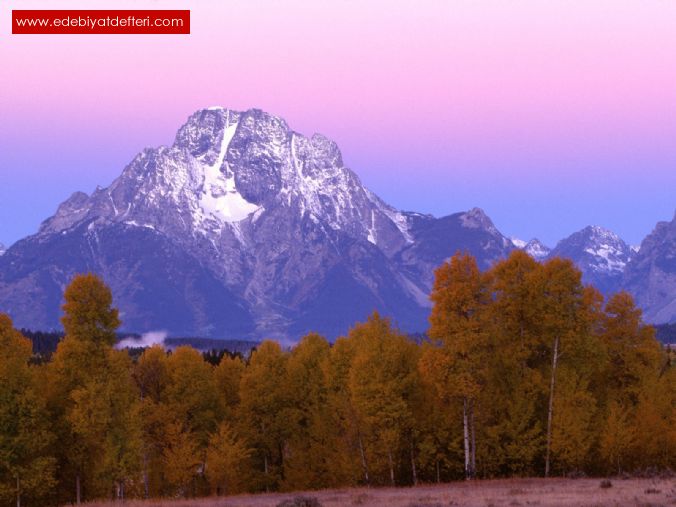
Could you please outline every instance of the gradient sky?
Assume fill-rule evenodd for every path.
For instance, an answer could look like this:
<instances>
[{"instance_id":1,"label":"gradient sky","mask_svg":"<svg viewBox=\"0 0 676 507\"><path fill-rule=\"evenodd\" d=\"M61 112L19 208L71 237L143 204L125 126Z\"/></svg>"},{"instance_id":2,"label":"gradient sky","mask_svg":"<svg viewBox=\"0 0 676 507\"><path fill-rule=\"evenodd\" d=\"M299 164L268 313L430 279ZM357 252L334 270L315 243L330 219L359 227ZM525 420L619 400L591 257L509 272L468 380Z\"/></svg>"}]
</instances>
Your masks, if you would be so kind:
<instances>
[{"instance_id":1,"label":"gradient sky","mask_svg":"<svg viewBox=\"0 0 676 507\"><path fill-rule=\"evenodd\" d=\"M337 141L347 163L375 193L397 208L443 215L477 206L484 208L503 234L525 238L538 237L549 245L589 224L608 227L637 245L659 220L671 220L676 206L676 2L669 0L512 0L382 0L104 0L6 0L0 3L0 242L7 244L36 231L39 223L76 189L90 192L98 185L107 186L142 147L171 143L176 130L194 110L216 104L240 110L256 107L284 117L295 130L308 135L318 131ZM189 8L193 12L191 36L10 35L12 8Z\"/></svg>"}]
</instances>

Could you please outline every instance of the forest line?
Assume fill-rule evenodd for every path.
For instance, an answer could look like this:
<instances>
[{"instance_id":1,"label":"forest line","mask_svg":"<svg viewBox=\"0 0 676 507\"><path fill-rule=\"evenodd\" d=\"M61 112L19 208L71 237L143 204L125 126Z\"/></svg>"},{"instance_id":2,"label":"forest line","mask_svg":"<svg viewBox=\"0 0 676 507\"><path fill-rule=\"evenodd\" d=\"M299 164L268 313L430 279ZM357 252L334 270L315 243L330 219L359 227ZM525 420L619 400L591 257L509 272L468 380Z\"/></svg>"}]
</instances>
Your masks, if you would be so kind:
<instances>
[{"instance_id":1,"label":"forest line","mask_svg":"<svg viewBox=\"0 0 676 507\"><path fill-rule=\"evenodd\" d=\"M145 350L137 361L114 347L120 320L109 289L95 274L77 275L65 291L62 322L66 334L48 363L31 364L31 343L13 328L8 316L0 315L0 499L3 505L56 505L98 498L194 497L252 491L284 491L363 485L404 485L479 477L597 475L674 468L676 443L676 394L672 352L660 345L628 293L619 293L605 300L595 288L581 284L581 274L570 261L556 258L540 264L523 252L516 251L483 273L472 256L458 253L436 270L428 341L417 345L376 312L332 344L314 332L304 336L292 350L283 350L277 342L265 341L247 358L225 355L216 366L191 347L179 347L170 353L158 345Z\"/></svg>"}]
</instances>

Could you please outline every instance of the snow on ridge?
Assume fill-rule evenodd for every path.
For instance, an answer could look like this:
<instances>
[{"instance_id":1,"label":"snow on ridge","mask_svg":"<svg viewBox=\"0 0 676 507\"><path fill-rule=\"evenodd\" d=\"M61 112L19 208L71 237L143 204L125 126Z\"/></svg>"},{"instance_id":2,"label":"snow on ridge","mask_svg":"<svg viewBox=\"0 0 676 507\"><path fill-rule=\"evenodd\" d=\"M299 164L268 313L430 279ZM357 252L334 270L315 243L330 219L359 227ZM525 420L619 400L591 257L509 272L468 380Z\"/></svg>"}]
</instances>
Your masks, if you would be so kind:
<instances>
[{"instance_id":1,"label":"snow on ridge","mask_svg":"<svg viewBox=\"0 0 676 507\"><path fill-rule=\"evenodd\" d=\"M527 242L518 238L512 237L510 238L509 238L512 243L516 248L521 249L525 248L527 244Z\"/></svg>"},{"instance_id":2,"label":"snow on ridge","mask_svg":"<svg viewBox=\"0 0 676 507\"><path fill-rule=\"evenodd\" d=\"M598 271L622 271L626 265L626 262L621 258L625 255L621 250L609 244L603 243L594 248L585 248L585 252L602 261L602 265L595 266L592 268Z\"/></svg>"},{"instance_id":3,"label":"snow on ridge","mask_svg":"<svg viewBox=\"0 0 676 507\"><path fill-rule=\"evenodd\" d=\"M199 199L199 208L196 222L200 223L205 220L213 220L221 224L226 223L239 222L258 210L259 206L248 201L237 191L233 172L229 169L228 164L224 163L228 148L237 128L237 122L230 125L228 120L224 129L217 159L213 165L203 165L204 179L202 193ZM224 165L226 170L225 175L222 170Z\"/></svg>"},{"instance_id":4,"label":"snow on ridge","mask_svg":"<svg viewBox=\"0 0 676 507\"><path fill-rule=\"evenodd\" d=\"M408 244L413 243L413 238L410 232L408 220L405 214L393 208L386 204L378 197L375 194L365 187L363 187L367 197L378 209L390 219L401 233Z\"/></svg>"}]
</instances>

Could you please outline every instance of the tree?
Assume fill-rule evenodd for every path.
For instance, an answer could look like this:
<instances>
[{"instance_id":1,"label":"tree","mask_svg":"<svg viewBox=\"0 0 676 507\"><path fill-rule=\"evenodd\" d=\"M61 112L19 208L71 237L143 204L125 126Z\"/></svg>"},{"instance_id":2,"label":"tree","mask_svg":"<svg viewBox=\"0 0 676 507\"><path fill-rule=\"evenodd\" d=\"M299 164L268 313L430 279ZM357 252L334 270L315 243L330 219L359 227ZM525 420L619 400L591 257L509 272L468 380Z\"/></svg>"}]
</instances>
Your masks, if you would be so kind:
<instances>
[{"instance_id":1,"label":"tree","mask_svg":"<svg viewBox=\"0 0 676 507\"><path fill-rule=\"evenodd\" d=\"M563 356L589 334L584 317L584 291L581 281L581 272L573 266L572 261L566 259L554 258L545 263L539 271L540 276L534 280L540 294L539 300L542 329L542 335L545 341L544 346L551 342L551 366L549 374L549 384L546 435L545 477L549 476L551 463L552 431L554 419L555 397L555 390L557 374L557 368Z\"/></svg>"},{"instance_id":2,"label":"tree","mask_svg":"<svg viewBox=\"0 0 676 507\"><path fill-rule=\"evenodd\" d=\"M332 464L337 458L336 453L340 451L340 443L336 436L337 421L328 404L327 364L330 351L329 345L325 338L315 333L310 333L302 338L288 357L287 366L287 379L288 397L290 401L288 456L285 462L285 477L284 488L289 490L298 489L325 488L336 485Z\"/></svg>"},{"instance_id":3,"label":"tree","mask_svg":"<svg viewBox=\"0 0 676 507\"><path fill-rule=\"evenodd\" d=\"M13 328L10 318L4 314L0 314L0 403L0 501L8 503L15 498L17 507L20 507L23 499L39 501L45 498L55 484L54 471L55 461L50 452L53 441L53 435L49 429L49 421L44 401L38 394L34 368L28 366L32 354L31 343Z\"/></svg>"},{"instance_id":4,"label":"tree","mask_svg":"<svg viewBox=\"0 0 676 507\"><path fill-rule=\"evenodd\" d=\"M90 343L105 347L112 347L116 341L116 331L120 324L118 309L112 307L112 294L110 290L98 276L89 273L84 275L76 275L63 293L65 302L62 307L64 314L61 320L67 337L86 343Z\"/></svg>"},{"instance_id":5,"label":"tree","mask_svg":"<svg viewBox=\"0 0 676 507\"><path fill-rule=\"evenodd\" d=\"M180 421L174 421L167 426L166 430L168 445L163 451L164 473L173 493L183 497L191 496L193 481L202 470L204 465L204 460L201 454L197 437Z\"/></svg>"},{"instance_id":6,"label":"tree","mask_svg":"<svg viewBox=\"0 0 676 507\"><path fill-rule=\"evenodd\" d=\"M476 433L474 425L474 408L483 380L482 370L484 362L487 344L484 322L488 296L485 282L472 255L458 253L436 270L434 284L430 298L434 304L430 317L429 337L441 343L438 350L428 352L428 360L436 362L437 368L432 369L428 368L428 372L436 371L436 385L443 397L457 398L461 401L463 409L463 444L465 455L465 475L467 479L474 477L476 470ZM438 359L431 358L432 354L439 354Z\"/></svg>"},{"instance_id":7,"label":"tree","mask_svg":"<svg viewBox=\"0 0 676 507\"><path fill-rule=\"evenodd\" d=\"M90 464L90 480L93 492L102 495L114 485L117 498L124 499L127 482L141 469L140 460L142 452L140 404L132 377L132 364L126 352L110 350L107 367L95 377L81 387L74 390L72 394L74 405L68 415L68 419L72 426L75 436L91 456L97 457Z\"/></svg>"},{"instance_id":8,"label":"tree","mask_svg":"<svg viewBox=\"0 0 676 507\"><path fill-rule=\"evenodd\" d=\"M277 489L284 479L284 466L285 450L289 435L289 400L285 386L287 382L286 365L287 357L277 342L264 341L252 354L248 365L241 379L239 417L240 424L239 431L253 449L252 458L260 473L257 487L264 490Z\"/></svg>"},{"instance_id":9,"label":"tree","mask_svg":"<svg viewBox=\"0 0 676 507\"><path fill-rule=\"evenodd\" d=\"M163 451L168 445L166 437L166 428L174 417L166 404L167 390L170 380L167 363L167 356L165 350L159 345L154 345L144 351L134 369L133 375L140 397L140 415L142 431L142 460L144 491L145 498L163 493Z\"/></svg>"},{"instance_id":10,"label":"tree","mask_svg":"<svg viewBox=\"0 0 676 507\"><path fill-rule=\"evenodd\" d=\"M488 351L485 364L485 387L482 393L483 406L482 423L484 427L483 442L479 443L477 452L481 451L484 460L485 474L533 474L537 459L544 448L541 414L547 410L541 402L546 399L547 389L543 374L548 363L543 344L542 294L539 282L542 272L542 266L523 251L516 250L508 258L495 264L485 275L490 300L485 317L485 330L488 336Z\"/></svg>"},{"instance_id":11,"label":"tree","mask_svg":"<svg viewBox=\"0 0 676 507\"><path fill-rule=\"evenodd\" d=\"M655 331L653 327L644 325L642 321L642 311L636 307L632 297L627 292L621 292L612 296L608 301L605 308L605 314L602 324L601 338L606 346L609 359L608 369L605 380L609 390L608 397L627 407L637 405L642 383L660 369L666 359L655 337Z\"/></svg>"},{"instance_id":12,"label":"tree","mask_svg":"<svg viewBox=\"0 0 676 507\"><path fill-rule=\"evenodd\" d=\"M411 408L419 386L417 367L418 357L418 349L412 342L392 328L388 320L381 318L375 311L365 323L356 325L350 332L349 336L355 343L355 352L349 374L349 389L353 405L370 447L374 459L372 465L378 464L388 472L389 484L396 485L395 459L405 442L405 436L410 438L414 420Z\"/></svg>"},{"instance_id":13,"label":"tree","mask_svg":"<svg viewBox=\"0 0 676 507\"><path fill-rule=\"evenodd\" d=\"M220 408L220 419L231 419L235 417L235 414L240 402L240 396L239 391L241 379L246 367L242 359L238 356L231 357L225 354L219 364L214 370L213 375L217 395L219 400Z\"/></svg>"},{"instance_id":14,"label":"tree","mask_svg":"<svg viewBox=\"0 0 676 507\"><path fill-rule=\"evenodd\" d=\"M218 431L211 437L206 455L206 473L213 493L219 495L236 493L244 490L250 465L249 460L252 452L243 440L238 438L230 424L223 421L219 426Z\"/></svg>"},{"instance_id":15,"label":"tree","mask_svg":"<svg viewBox=\"0 0 676 507\"><path fill-rule=\"evenodd\" d=\"M326 366L327 396L327 408L335 420L334 431L336 450L334 457L329 463L331 474L339 485L371 484L368 460L365 450L363 431L350 395L349 386L350 371L356 348L354 340L344 337L339 337L331 348Z\"/></svg>"},{"instance_id":16,"label":"tree","mask_svg":"<svg viewBox=\"0 0 676 507\"><path fill-rule=\"evenodd\" d=\"M632 423L630 409L624 407L616 401L612 401L608 409L608 413L601 436L600 447L601 454L609 470L615 469L619 475L629 463L632 449L635 445L636 441L636 436L635 427Z\"/></svg>"},{"instance_id":17,"label":"tree","mask_svg":"<svg viewBox=\"0 0 676 507\"><path fill-rule=\"evenodd\" d=\"M120 323L117 309L113 308L111 291L100 278L92 274L75 276L65 291L62 322L66 333L64 339L60 342L49 366L47 388L48 405L54 421L59 444L59 469L73 480L75 487L75 502L79 504L82 498L82 480L85 472L92 478L88 485L96 493L95 479L91 474L95 468L92 463L95 457L87 441L78 434L74 426L73 411L75 407L74 393L101 389L105 381L105 375L109 368L110 350L115 341L117 327Z\"/></svg>"}]
</instances>

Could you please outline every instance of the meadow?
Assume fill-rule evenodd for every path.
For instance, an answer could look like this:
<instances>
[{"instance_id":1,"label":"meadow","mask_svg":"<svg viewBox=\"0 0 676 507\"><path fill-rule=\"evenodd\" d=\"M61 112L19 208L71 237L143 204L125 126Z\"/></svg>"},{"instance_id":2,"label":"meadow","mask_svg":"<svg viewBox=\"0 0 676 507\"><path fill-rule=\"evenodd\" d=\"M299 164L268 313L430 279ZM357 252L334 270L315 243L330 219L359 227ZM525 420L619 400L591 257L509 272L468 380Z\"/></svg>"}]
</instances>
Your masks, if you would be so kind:
<instances>
[{"instance_id":1,"label":"meadow","mask_svg":"<svg viewBox=\"0 0 676 507\"><path fill-rule=\"evenodd\" d=\"M611 487L603 488L599 479L545 479L529 478L467 481L403 488L357 488L335 489L298 493L274 493L188 500L167 500L129 501L124 504L129 507L303 507L371 506L376 507L422 507L465 506L469 507L530 506L552 507L565 506L587 506L591 507L630 506L654 507L676 505L676 479L639 479L611 480ZM85 504L90 507L108 507L119 506L118 502L95 502ZM318 503L303 503L300 498L315 499Z\"/></svg>"}]
</instances>

